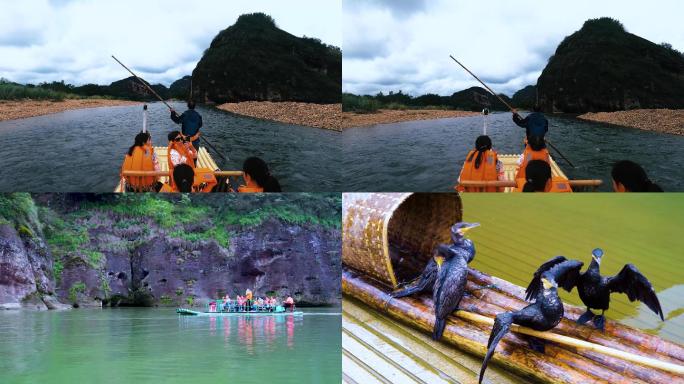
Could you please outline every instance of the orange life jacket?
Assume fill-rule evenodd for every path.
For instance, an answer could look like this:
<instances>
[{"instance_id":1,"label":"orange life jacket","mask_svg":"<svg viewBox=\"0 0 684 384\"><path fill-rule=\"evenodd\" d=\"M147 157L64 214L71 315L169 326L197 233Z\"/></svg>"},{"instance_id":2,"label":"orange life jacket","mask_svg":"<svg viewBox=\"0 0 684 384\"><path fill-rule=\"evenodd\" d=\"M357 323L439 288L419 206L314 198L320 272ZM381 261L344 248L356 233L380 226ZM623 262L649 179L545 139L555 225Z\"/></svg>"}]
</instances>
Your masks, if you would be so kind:
<instances>
[{"instance_id":1,"label":"orange life jacket","mask_svg":"<svg viewBox=\"0 0 684 384\"><path fill-rule=\"evenodd\" d=\"M528 163L533 160L541 160L545 161L551 165L550 155L546 147L539 151L533 151L528 144L523 154L523 158L520 165L518 167L515 177L515 179L526 179L525 169Z\"/></svg>"},{"instance_id":2,"label":"orange life jacket","mask_svg":"<svg viewBox=\"0 0 684 384\"><path fill-rule=\"evenodd\" d=\"M154 171L154 149L146 145L144 146L136 146L133 150L132 155L126 154L121 170L122 172L125 171ZM136 192L149 191L153 188L156 178L152 176L125 176L127 187Z\"/></svg>"},{"instance_id":3,"label":"orange life jacket","mask_svg":"<svg viewBox=\"0 0 684 384\"><path fill-rule=\"evenodd\" d=\"M554 176L553 175L550 185L544 192L563 193L573 192L568 180L568 179L562 177ZM511 192L522 192L527 179L520 178L516 178L516 188L511 189Z\"/></svg>"},{"instance_id":4,"label":"orange life jacket","mask_svg":"<svg viewBox=\"0 0 684 384\"><path fill-rule=\"evenodd\" d=\"M159 192L162 193L175 193L180 192L174 187L167 183L163 183L162 187Z\"/></svg>"},{"instance_id":5,"label":"orange life jacket","mask_svg":"<svg viewBox=\"0 0 684 384\"><path fill-rule=\"evenodd\" d=\"M487 150L483 155L479 168L475 168L475 160L477 157L477 150L472 149L467 155L460 174L459 181L498 181L498 175L497 168L498 156L495 150ZM501 188L493 187L464 187L459 185L457 190L461 192L498 192Z\"/></svg>"},{"instance_id":6,"label":"orange life jacket","mask_svg":"<svg viewBox=\"0 0 684 384\"><path fill-rule=\"evenodd\" d=\"M252 183L248 183L247 185L240 185L238 188L238 192L241 193L260 193L264 192L264 189L256 184L256 183L252 181Z\"/></svg>"},{"instance_id":7,"label":"orange life jacket","mask_svg":"<svg viewBox=\"0 0 684 384\"><path fill-rule=\"evenodd\" d=\"M195 173L193 185L193 190L197 192L210 192L216 186L218 182L211 169L207 168L196 168Z\"/></svg>"},{"instance_id":8,"label":"orange life jacket","mask_svg":"<svg viewBox=\"0 0 684 384\"><path fill-rule=\"evenodd\" d=\"M167 148L167 160L169 171L169 184L175 188L175 184L173 180L173 173L175 166L171 160L171 150L174 149L182 156L186 157L185 164L190 166L194 169L195 167L194 160L197 156L196 152L194 148L190 143L185 143L172 141Z\"/></svg>"}]
</instances>

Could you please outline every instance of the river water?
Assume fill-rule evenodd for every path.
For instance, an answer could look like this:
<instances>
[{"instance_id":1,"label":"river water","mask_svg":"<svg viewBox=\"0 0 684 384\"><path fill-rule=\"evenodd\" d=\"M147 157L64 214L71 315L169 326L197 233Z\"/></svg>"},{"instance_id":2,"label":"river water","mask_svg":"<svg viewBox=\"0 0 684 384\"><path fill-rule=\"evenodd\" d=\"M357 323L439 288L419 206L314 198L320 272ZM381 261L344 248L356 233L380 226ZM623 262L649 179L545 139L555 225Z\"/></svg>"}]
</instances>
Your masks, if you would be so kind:
<instances>
[{"instance_id":1,"label":"river water","mask_svg":"<svg viewBox=\"0 0 684 384\"><path fill-rule=\"evenodd\" d=\"M348 129L342 135L343 157L342 178L345 191L452 191L466 155L474 146L475 138L483 132L483 116L406 122ZM556 153L550 148L553 157L568 176L573 179L602 179L604 183L600 190L606 191L611 190L610 171L613 163L618 160L629 159L642 165L652 179L666 191L684 191L684 136L669 135L584 121L569 117L551 115L548 139L566 155L576 168L571 167ZM500 154L521 153L524 131L512 122L510 113L489 114L487 133L492 139L495 149Z\"/></svg>"},{"instance_id":2,"label":"river water","mask_svg":"<svg viewBox=\"0 0 684 384\"><path fill-rule=\"evenodd\" d=\"M138 105L74 110L38 117L0 122L0 134L3 138L4 165L0 169L0 192L28 191L33 192L112 192L117 184L119 172L125 153L142 126L142 108ZM241 170L243 161L250 156L259 156L268 163L272 173L279 181L284 191L339 191L340 134L333 131L278 123L239 116L210 107L197 106L197 110L203 117L204 126L202 130L205 136L228 160L224 161L209 148L210 153L222 170ZM168 109L162 103L150 103L149 108L149 122L154 146L168 145L167 133L180 128L169 119ZM186 109L183 103L170 103L180 112Z\"/></svg>"},{"instance_id":3,"label":"river water","mask_svg":"<svg viewBox=\"0 0 684 384\"><path fill-rule=\"evenodd\" d=\"M626 263L633 263L653 285L664 313L664 322L644 304L630 301L625 294L612 293L609 311L604 312L607 317L675 342L684 343L684 272L682 254L684 239L680 232L684 225L684 200L682 194L576 194L572 196L565 194L510 194L503 198L498 194L462 194L463 221L477 222L482 225L467 233L475 243L477 254L472 264L474 268L524 287L528 285L533 274L541 264L557 255L583 262L585 271L591 260L591 250L601 248L605 251L600 267L602 276L617 275ZM570 293L560 290L561 297L567 303L583 306L576 289Z\"/></svg>"},{"instance_id":4,"label":"river water","mask_svg":"<svg viewBox=\"0 0 684 384\"><path fill-rule=\"evenodd\" d=\"M321 308L304 309L304 316L238 316L218 318L178 316L172 308L120 308L116 309L83 309L57 312L9 311L0 312L0 382L5 383L191 383L301 383L305 382L341 383L341 309Z\"/></svg>"}]
</instances>

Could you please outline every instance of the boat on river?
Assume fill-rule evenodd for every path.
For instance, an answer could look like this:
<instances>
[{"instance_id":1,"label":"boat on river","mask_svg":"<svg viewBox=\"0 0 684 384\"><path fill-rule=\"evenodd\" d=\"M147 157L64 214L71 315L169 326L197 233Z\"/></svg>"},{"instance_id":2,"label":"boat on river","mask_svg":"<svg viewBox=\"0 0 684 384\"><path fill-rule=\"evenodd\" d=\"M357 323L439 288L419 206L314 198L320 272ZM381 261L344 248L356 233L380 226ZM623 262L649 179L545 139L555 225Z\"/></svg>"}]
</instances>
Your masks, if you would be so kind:
<instances>
[{"instance_id":1,"label":"boat on river","mask_svg":"<svg viewBox=\"0 0 684 384\"><path fill-rule=\"evenodd\" d=\"M267 316L272 315L276 316L283 315L290 315L299 316L303 315L303 311L295 311L293 312L284 310L272 311L234 311L230 312L224 311L216 311L212 312L207 310L205 311L199 311L183 308L177 308L176 312L180 315L191 316L217 317L232 316Z\"/></svg>"},{"instance_id":2,"label":"boat on river","mask_svg":"<svg viewBox=\"0 0 684 384\"><path fill-rule=\"evenodd\" d=\"M420 273L436 245L450 242L450 226L462 220L462 205L458 194L442 194L381 193L360 195L343 201L342 288L344 298L400 323L417 335L431 334L434 323L433 301L430 294L391 300L388 294ZM575 322L585 309L565 303L562 322L551 331L534 334L547 340L545 354L537 352L528 347L525 327L517 327L502 339L491 362L529 381L577 383L669 383L680 382L684 371L684 346L614 321L607 319L604 332ZM458 310L448 318L441 345L480 357L485 355L493 318L499 313L519 309L527 305L524 288L471 268L469 272L466 290ZM371 356L364 360L365 349L343 344L346 359L354 363L343 367L343 374L352 377L374 376L377 367L371 364L360 364L377 354L381 359L384 351L391 354L388 359L398 358L391 351L396 340L391 339L374 346ZM402 372L410 377L421 377L426 371L424 361L432 356L415 356L405 350L401 359L416 359L402 364ZM364 327L347 326L344 330L345 340L366 340L370 337ZM437 367L439 376L447 383L442 367ZM477 375L474 371L471 379L476 380ZM566 340L577 341L573 346Z\"/></svg>"},{"instance_id":3,"label":"boat on river","mask_svg":"<svg viewBox=\"0 0 684 384\"><path fill-rule=\"evenodd\" d=\"M228 192L230 186L236 186L244 183L242 171L224 171L220 169L205 147L200 147L197 153L197 168L204 168L212 171L218 182L214 192ZM124 171L114 192L119 193L126 191L126 180L124 176L134 177L147 176L158 177L161 182L168 183L170 175L167 158L168 154L168 148L159 146L153 148L160 167L160 171Z\"/></svg>"},{"instance_id":4,"label":"boat on river","mask_svg":"<svg viewBox=\"0 0 684 384\"><path fill-rule=\"evenodd\" d=\"M498 187L503 188L503 192L511 192L516 187L515 178L518 168L518 164L521 154L504 154L497 157L502 164L505 176L505 180L491 181L459 181L457 186L482 188L489 187ZM579 180L570 180L555 161L551 155L549 155L552 177L559 177L567 180L574 192L587 191L596 191L598 187L602 184L602 180L597 179Z\"/></svg>"}]
</instances>

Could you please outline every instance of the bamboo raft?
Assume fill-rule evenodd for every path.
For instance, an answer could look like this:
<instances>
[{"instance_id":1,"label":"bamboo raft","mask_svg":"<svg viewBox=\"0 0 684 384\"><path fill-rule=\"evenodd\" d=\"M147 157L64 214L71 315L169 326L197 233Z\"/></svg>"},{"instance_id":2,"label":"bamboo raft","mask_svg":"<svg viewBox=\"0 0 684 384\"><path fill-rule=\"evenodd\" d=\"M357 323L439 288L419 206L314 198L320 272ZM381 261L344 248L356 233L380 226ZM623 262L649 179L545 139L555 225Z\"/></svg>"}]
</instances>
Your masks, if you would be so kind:
<instances>
[{"instance_id":1,"label":"bamboo raft","mask_svg":"<svg viewBox=\"0 0 684 384\"><path fill-rule=\"evenodd\" d=\"M208 152L205 147L200 147L197 154L197 168L204 168L214 170L214 174L218 180L227 180L230 185L234 183L239 183L243 176L243 171L221 171L217 164ZM154 147L154 151L160 167L160 171L124 171L122 176L149 176L159 177L160 181L164 183L168 183L170 177L167 156L168 151L167 147ZM121 177L117 186L114 192L121 193L125 191L125 178ZM220 182L218 187L222 186Z\"/></svg>"},{"instance_id":2,"label":"bamboo raft","mask_svg":"<svg viewBox=\"0 0 684 384\"><path fill-rule=\"evenodd\" d=\"M179 315L188 316L210 317L245 316L281 316L285 315L302 316L304 312L298 311L293 312L285 311L276 312L260 311L250 311L228 312L205 312L192 310L185 308L178 308L176 311Z\"/></svg>"},{"instance_id":3,"label":"bamboo raft","mask_svg":"<svg viewBox=\"0 0 684 384\"><path fill-rule=\"evenodd\" d=\"M461 218L461 199L455 194L355 194L345 196L343 203L343 263L342 290L344 295L358 300L367 306L420 332L430 333L433 327L434 317L431 295L388 300L388 293L397 288L400 281L407 281L421 271L436 244L449 242L449 227ZM605 332L601 332L590 326L578 326L574 321L584 312L583 308L565 304L565 317L556 328L540 335L554 339L571 338L598 346L597 350L582 348L553 341L547 342L545 355L528 349L523 327L516 328L500 342L492 362L525 378L541 382L590 383L667 383L684 382L684 347L611 320L606 321ZM483 319L492 319L497 313L519 309L526 305L523 288L471 268L468 279L467 294L461 302L460 309L449 318L442 340L465 352L483 357L491 328ZM601 348L644 357L652 363L663 365L663 369L639 364L600 352ZM675 373L664 369L675 367Z\"/></svg>"},{"instance_id":4,"label":"bamboo raft","mask_svg":"<svg viewBox=\"0 0 684 384\"><path fill-rule=\"evenodd\" d=\"M502 163L506 180L498 181L465 181L458 183L463 186L478 187L505 187L504 192L510 192L516 186L515 181L515 176L517 171L520 154L504 154L497 157ZM574 191L583 191L587 190L594 191L602 184L602 180L594 179L588 180L568 180ZM552 177L560 177L568 179L566 175L558 165L554 159L550 155L550 162Z\"/></svg>"}]
</instances>

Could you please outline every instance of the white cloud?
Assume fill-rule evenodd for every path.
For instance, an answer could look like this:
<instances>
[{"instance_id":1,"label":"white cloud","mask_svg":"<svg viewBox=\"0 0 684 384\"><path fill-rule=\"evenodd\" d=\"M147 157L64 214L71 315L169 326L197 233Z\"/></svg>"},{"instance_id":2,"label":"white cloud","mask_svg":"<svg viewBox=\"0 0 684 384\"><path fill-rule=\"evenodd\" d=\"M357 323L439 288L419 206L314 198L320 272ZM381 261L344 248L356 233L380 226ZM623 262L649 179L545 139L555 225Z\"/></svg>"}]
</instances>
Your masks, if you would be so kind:
<instances>
[{"instance_id":1,"label":"white cloud","mask_svg":"<svg viewBox=\"0 0 684 384\"><path fill-rule=\"evenodd\" d=\"M555 2L536 0L505 1L493 0L487 2L442 0L396 2L376 0L372 1L345 0L343 8L343 53L343 91L357 93L375 93L401 90L412 94L435 93L446 95L479 84L449 58L451 53L496 90L510 95L524 86L535 83L550 56L564 37L578 30L587 19L607 16L620 20L628 31L657 43L665 41L671 43L676 50L684 51L684 30L680 19L684 9L681 2L676 0L665 0L657 2L606 0L580 0L572 2Z\"/></svg>"},{"instance_id":2,"label":"white cloud","mask_svg":"<svg viewBox=\"0 0 684 384\"><path fill-rule=\"evenodd\" d=\"M316 37L328 44L340 46L342 42L341 23L341 5L339 1L295 0L286 2L278 0L212 0L198 1L176 0L131 0L105 1L79 0L24 0L20 1L0 0L0 76L14 81L36 83L61 79L73 84L97 83L103 85L128 76L125 70L113 61L109 55L114 54L148 81L168 84L184 75L190 74L215 35L235 22L238 16L245 13L263 12L272 16L280 28L294 35Z\"/></svg>"}]
</instances>

